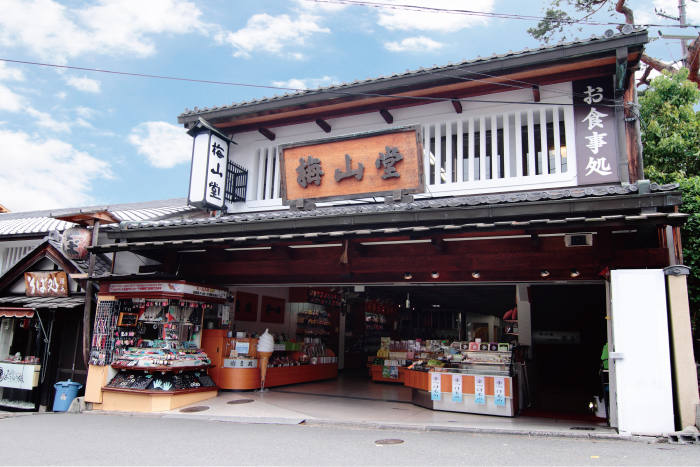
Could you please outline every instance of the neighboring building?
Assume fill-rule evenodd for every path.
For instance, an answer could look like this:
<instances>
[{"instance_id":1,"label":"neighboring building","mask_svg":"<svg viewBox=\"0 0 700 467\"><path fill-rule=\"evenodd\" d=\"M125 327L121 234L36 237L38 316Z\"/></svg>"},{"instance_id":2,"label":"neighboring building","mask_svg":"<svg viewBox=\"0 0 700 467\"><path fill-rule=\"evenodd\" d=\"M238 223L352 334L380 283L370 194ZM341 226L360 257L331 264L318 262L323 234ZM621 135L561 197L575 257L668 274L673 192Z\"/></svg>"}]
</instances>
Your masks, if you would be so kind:
<instances>
[{"instance_id":1,"label":"neighboring building","mask_svg":"<svg viewBox=\"0 0 700 467\"><path fill-rule=\"evenodd\" d=\"M173 219L187 219L203 215L202 211L187 205L185 198L159 201L123 204L110 206L9 213L0 214L0 361L4 375L21 370L30 372L22 378L31 377L32 368L36 368L37 377L34 386L25 387L0 379L0 410L52 410L54 383L70 379L85 385L87 373L83 357L83 317L85 302L85 279L89 270L87 259L70 259L61 246L62 234L77 224L58 219L77 212L107 211L112 218L121 221L135 221ZM66 291L60 296L38 296L30 294L25 285L25 274L43 276L49 273L61 275ZM135 268L134 260L140 265L144 264L137 257L124 255L119 265L112 264L112 255L96 255L95 275ZM21 363L8 363L7 359L18 353L22 357ZM99 242L110 242L105 233L101 233Z\"/></svg>"},{"instance_id":2,"label":"neighboring building","mask_svg":"<svg viewBox=\"0 0 700 467\"><path fill-rule=\"evenodd\" d=\"M233 323L246 330L323 336L341 368L364 367L379 347L378 333L397 341L481 339L495 343L518 342L530 357L506 374L514 383L508 397L474 387L473 374L492 382L504 374L475 370L464 375L465 402L450 404L450 394L431 398L425 373L404 380L413 388L413 402L433 409L506 415L524 408L532 416L583 417L594 397L610 395L608 422L622 432L663 433L694 424L698 398L685 276L678 231L686 219L676 185L660 186L644 179L634 74L648 38L646 31L638 30L469 60L225 106L184 111L177 119L195 137L189 202L220 212L207 219L130 221L106 230L111 243L92 249L109 256L135 255L151 263L125 272L150 272L163 281L186 280L226 287L238 296ZM328 300L328 330L303 330L318 323L307 318L313 289L338 299ZM92 365L88 401L99 404L110 367ZM222 388L241 389L233 368L215 368L209 373ZM101 275L101 283L121 282L114 290L139 290L139 276ZM203 318L221 331L204 329L204 337L226 336L227 318L213 314ZM608 344L611 365L600 365L603 345ZM287 304L283 316L269 316L276 303ZM104 300L120 304L109 294L106 286Z\"/></svg>"}]
</instances>

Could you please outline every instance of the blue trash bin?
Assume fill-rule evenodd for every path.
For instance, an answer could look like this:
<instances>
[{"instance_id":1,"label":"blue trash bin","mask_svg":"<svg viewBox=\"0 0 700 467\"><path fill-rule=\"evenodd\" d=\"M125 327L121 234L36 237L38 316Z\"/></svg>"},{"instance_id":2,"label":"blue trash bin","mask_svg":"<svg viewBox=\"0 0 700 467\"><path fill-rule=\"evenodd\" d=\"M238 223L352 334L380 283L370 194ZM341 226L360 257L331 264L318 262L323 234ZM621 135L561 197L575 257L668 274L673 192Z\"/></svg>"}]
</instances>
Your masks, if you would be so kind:
<instances>
[{"instance_id":1,"label":"blue trash bin","mask_svg":"<svg viewBox=\"0 0 700 467\"><path fill-rule=\"evenodd\" d=\"M69 381L59 382L54 385L56 392L53 407L53 412L66 412L70 406L71 402L77 397L78 391L84 386L78 383Z\"/></svg>"}]
</instances>

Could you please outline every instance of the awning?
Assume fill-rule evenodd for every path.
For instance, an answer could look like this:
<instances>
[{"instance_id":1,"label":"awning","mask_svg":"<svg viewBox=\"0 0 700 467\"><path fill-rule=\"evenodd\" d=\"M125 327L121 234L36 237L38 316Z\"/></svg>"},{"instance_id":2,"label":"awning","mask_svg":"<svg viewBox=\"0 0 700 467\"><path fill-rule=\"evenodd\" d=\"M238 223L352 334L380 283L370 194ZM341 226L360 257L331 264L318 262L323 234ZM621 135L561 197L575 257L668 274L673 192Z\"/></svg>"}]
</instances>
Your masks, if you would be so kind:
<instances>
[{"instance_id":1,"label":"awning","mask_svg":"<svg viewBox=\"0 0 700 467\"><path fill-rule=\"evenodd\" d=\"M13 317L18 318L33 318L35 313L34 310L29 310L21 308L0 307L0 317L5 317L9 318Z\"/></svg>"},{"instance_id":2,"label":"awning","mask_svg":"<svg viewBox=\"0 0 700 467\"><path fill-rule=\"evenodd\" d=\"M21 305L25 308L31 308L35 309L44 308L49 308L53 309L58 308L72 308L84 305L85 299L85 295L78 295L80 296L62 297L40 297L12 296L0 297L0 310L3 304L14 304Z\"/></svg>"}]
</instances>

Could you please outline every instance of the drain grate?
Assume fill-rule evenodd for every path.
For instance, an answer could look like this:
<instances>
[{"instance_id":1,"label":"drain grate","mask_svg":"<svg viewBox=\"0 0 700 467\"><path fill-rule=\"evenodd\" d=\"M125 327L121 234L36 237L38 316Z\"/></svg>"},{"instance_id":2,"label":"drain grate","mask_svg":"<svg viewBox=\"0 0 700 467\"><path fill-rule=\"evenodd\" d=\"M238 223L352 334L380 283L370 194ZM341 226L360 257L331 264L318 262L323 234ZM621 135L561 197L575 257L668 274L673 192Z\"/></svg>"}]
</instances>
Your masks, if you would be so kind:
<instances>
[{"instance_id":1,"label":"drain grate","mask_svg":"<svg viewBox=\"0 0 700 467\"><path fill-rule=\"evenodd\" d=\"M572 427L569 429L574 430L590 431L594 431L596 429L593 427Z\"/></svg>"},{"instance_id":2,"label":"drain grate","mask_svg":"<svg viewBox=\"0 0 700 467\"><path fill-rule=\"evenodd\" d=\"M199 412L208 410L210 408L207 406L193 406L195 407L190 407L181 409L180 412L187 413Z\"/></svg>"},{"instance_id":3,"label":"drain grate","mask_svg":"<svg viewBox=\"0 0 700 467\"><path fill-rule=\"evenodd\" d=\"M395 407L390 409L397 410L399 410L406 411L411 409L403 408L397 408Z\"/></svg>"},{"instance_id":4,"label":"drain grate","mask_svg":"<svg viewBox=\"0 0 700 467\"><path fill-rule=\"evenodd\" d=\"M251 403L255 401L252 399L236 399L234 400L229 401L226 403L232 405L239 404Z\"/></svg>"},{"instance_id":5,"label":"drain grate","mask_svg":"<svg viewBox=\"0 0 700 467\"><path fill-rule=\"evenodd\" d=\"M383 439L375 441L375 444L380 445L388 445L399 444L404 443L404 441L399 439Z\"/></svg>"}]
</instances>

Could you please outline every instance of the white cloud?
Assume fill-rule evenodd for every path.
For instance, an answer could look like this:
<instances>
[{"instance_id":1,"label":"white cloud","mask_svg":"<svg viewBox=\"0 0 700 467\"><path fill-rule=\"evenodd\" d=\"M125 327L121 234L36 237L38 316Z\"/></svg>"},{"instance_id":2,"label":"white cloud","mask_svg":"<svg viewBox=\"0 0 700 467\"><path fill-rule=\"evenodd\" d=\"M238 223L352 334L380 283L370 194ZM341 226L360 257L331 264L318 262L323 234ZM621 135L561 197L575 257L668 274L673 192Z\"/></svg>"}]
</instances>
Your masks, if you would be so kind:
<instances>
[{"instance_id":1,"label":"white cloud","mask_svg":"<svg viewBox=\"0 0 700 467\"><path fill-rule=\"evenodd\" d=\"M182 163L187 163L191 161L192 145L192 138L179 126L160 121L143 122L134 128L128 138L129 142L137 148L137 152L145 157L152 166L159 168L171 168Z\"/></svg>"},{"instance_id":2,"label":"white cloud","mask_svg":"<svg viewBox=\"0 0 700 467\"><path fill-rule=\"evenodd\" d=\"M272 81L273 86L293 89L297 90L312 89L316 88L319 86L326 86L332 82L332 78L328 76L324 76L323 78L292 79L285 81Z\"/></svg>"},{"instance_id":3,"label":"white cloud","mask_svg":"<svg viewBox=\"0 0 700 467\"><path fill-rule=\"evenodd\" d=\"M88 53L144 57L153 54L155 47L148 34L174 33L179 34L194 32L206 34L206 24L200 21L201 12L194 3L182 0L100 0L90 7L70 9L54 0L3 0L0 18L0 45L7 47L25 47L40 57L64 64L67 59Z\"/></svg>"},{"instance_id":4,"label":"white cloud","mask_svg":"<svg viewBox=\"0 0 700 467\"><path fill-rule=\"evenodd\" d=\"M301 8L312 11L333 12L337 12L343 10L349 5L345 4L329 3L319 2L304 0L296 0L297 3Z\"/></svg>"},{"instance_id":5,"label":"white cloud","mask_svg":"<svg viewBox=\"0 0 700 467\"><path fill-rule=\"evenodd\" d=\"M60 99L65 99L67 97L67 93L66 93L62 91L57 93L56 92L55 97L56 97Z\"/></svg>"},{"instance_id":6,"label":"white cloud","mask_svg":"<svg viewBox=\"0 0 700 467\"><path fill-rule=\"evenodd\" d=\"M101 112L91 108L83 106L78 106L75 110L76 114L83 118L90 119L97 115L101 114Z\"/></svg>"},{"instance_id":7,"label":"white cloud","mask_svg":"<svg viewBox=\"0 0 700 467\"><path fill-rule=\"evenodd\" d=\"M471 15L443 13L434 13L423 11L412 11L404 9L391 9L387 8L379 10L378 24L390 30L415 30L449 32L453 32L463 29L488 24L488 18ZM485 12L493 12L495 0L471 0L467 2L463 0L432 0L429 5L424 0L386 0L381 3L417 6L428 6L433 8L457 10L466 10Z\"/></svg>"},{"instance_id":8,"label":"white cloud","mask_svg":"<svg viewBox=\"0 0 700 467\"><path fill-rule=\"evenodd\" d=\"M9 81L24 81L24 76L21 70L14 68L9 67L6 62L0 62L0 81L4 80Z\"/></svg>"},{"instance_id":9,"label":"white cloud","mask_svg":"<svg viewBox=\"0 0 700 467\"><path fill-rule=\"evenodd\" d=\"M0 158L3 162L3 168L0 172L0 198L5 206L14 211L23 211L95 204L90 194L92 182L98 178L111 178L110 164L93 157L87 153L77 150L70 144L54 139L46 139L20 131L16 132L0 130Z\"/></svg>"},{"instance_id":10,"label":"white cloud","mask_svg":"<svg viewBox=\"0 0 700 467\"><path fill-rule=\"evenodd\" d=\"M245 27L235 32L222 32L216 36L216 40L221 43L227 43L235 48L234 56L249 58L251 53L259 50L276 54L283 54L283 48L292 45L303 45L306 38L315 33L331 33L328 28L321 27L318 23L320 18L303 12L297 19L293 19L286 15L273 16L266 14L258 14L251 17ZM300 54L292 54L292 58L300 59Z\"/></svg>"},{"instance_id":11,"label":"white cloud","mask_svg":"<svg viewBox=\"0 0 700 467\"><path fill-rule=\"evenodd\" d=\"M423 52L436 50L442 48L443 44L424 36L417 37L413 37L404 39L399 42L387 42L384 44L384 48L393 52L402 52L406 51L415 52Z\"/></svg>"},{"instance_id":12,"label":"white cloud","mask_svg":"<svg viewBox=\"0 0 700 467\"><path fill-rule=\"evenodd\" d=\"M28 107L25 112L37 120L37 125L58 132L62 132L71 133L71 123L66 121L62 122L57 121L49 114L38 110L32 107Z\"/></svg>"},{"instance_id":13,"label":"white cloud","mask_svg":"<svg viewBox=\"0 0 700 467\"><path fill-rule=\"evenodd\" d=\"M100 81L91 79L86 77L79 77L72 75L70 75L65 78L66 82L69 86L73 87L78 90L86 92L95 94L100 93Z\"/></svg>"},{"instance_id":14,"label":"white cloud","mask_svg":"<svg viewBox=\"0 0 700 467\"><path fill-rule=\"evenodd\" d=\"M25 103L25 99L21 96L15 93L7 87L0 84L0 110L3 110L11 112L19 112L23 107Z\"/></svg>"}]
</instances>

